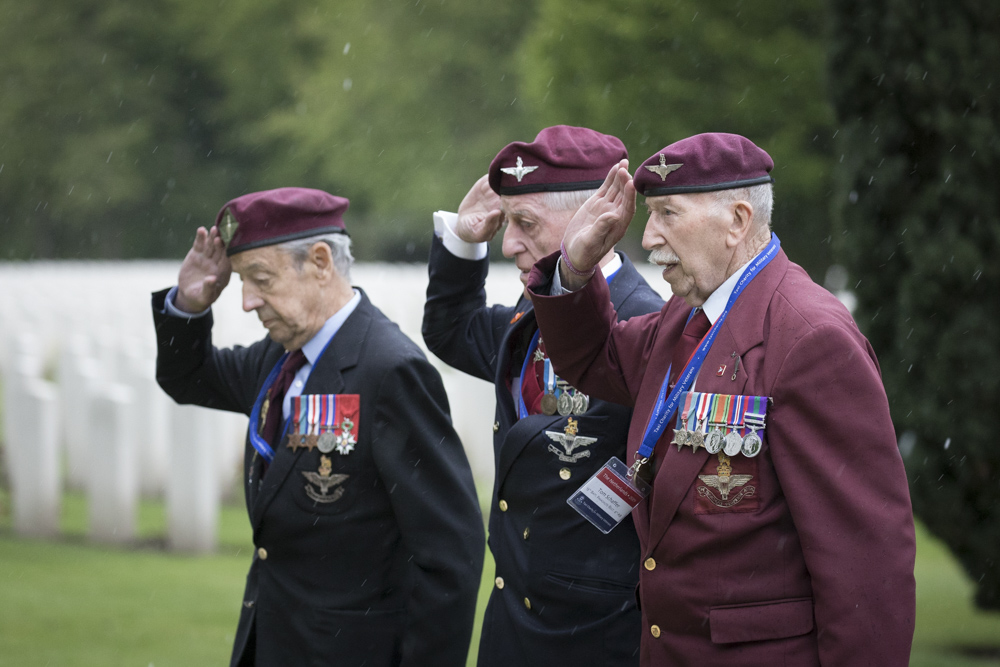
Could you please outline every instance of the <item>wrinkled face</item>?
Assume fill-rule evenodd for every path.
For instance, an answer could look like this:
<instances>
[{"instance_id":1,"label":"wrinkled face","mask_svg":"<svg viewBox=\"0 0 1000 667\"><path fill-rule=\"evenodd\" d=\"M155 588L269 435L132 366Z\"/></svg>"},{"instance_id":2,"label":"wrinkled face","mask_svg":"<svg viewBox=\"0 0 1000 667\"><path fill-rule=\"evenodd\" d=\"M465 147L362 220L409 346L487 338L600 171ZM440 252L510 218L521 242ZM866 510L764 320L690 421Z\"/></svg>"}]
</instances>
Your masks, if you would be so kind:
<instances>
[{"instance_id":1,"label":"wrinkled face","mask_svg":"<svg viewBox=\"0 0 1000 667\"><path fill-rule=\"evenodd\" d=\"M521 272L520 277L521 282L526 285L530 271L536 261L559 250L565 230L576 209L560 210L551 210L544 202L545 193L532 193L530 194L501 197L501 210L505 218L506 226L503 237L502 250L504 256L513 260Z\"/></svg>"},{"instance_id":2,"label":"wrinkled face","mask_svg":"<svg viewBox=\"0 0 1000 667\"><path fill-rule=\"evenodd\" d=\"M649 197L645 200L649 215L642 241L643 248L651 252L649 262L663 266L663 277L670 285L673 292L693 307L702 305L716 288L727 278L726 272L733 253L726 243L727 231L733 216L725 207L716 206L714 193L698 193Z\"/></svg>"},{"instance_id":3,"label":"wrinkled face","mask_svg":"<svg viewBox=\"0 0 1000 667\"><path fill-rule=\"evenodd\" d=\"M231 257L232 270L242 279L243 309L247 312L255 311L261 322L268 331L271 339L291 351L298 349L318 332L324 322L322 303L322 285L317 278L315 266L307 259L299 269L291 254L275 246L267 246L239 253Z\"/></svg>"}]
</instances>

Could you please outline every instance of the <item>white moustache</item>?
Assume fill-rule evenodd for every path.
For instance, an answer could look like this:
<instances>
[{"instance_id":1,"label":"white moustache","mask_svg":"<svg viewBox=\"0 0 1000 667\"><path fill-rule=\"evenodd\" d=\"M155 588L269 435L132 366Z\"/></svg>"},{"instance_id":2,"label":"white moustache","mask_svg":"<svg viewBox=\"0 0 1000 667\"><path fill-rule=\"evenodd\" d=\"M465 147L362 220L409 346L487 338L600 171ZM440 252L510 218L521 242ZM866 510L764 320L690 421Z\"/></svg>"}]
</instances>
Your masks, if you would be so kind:
<instances>
[{"instance_id":1,"label":"white moustache","mask_svg":"<svg viewBox=\"0 0 1000 667\"><path fill-rule=\"evenodd\" d=\"M680 258L676 254L669 252L662 248L656 248L651 251L648 258L648 262L655 265L660 265L675 264L680 262Z\"/></svg>"}]
</instances>

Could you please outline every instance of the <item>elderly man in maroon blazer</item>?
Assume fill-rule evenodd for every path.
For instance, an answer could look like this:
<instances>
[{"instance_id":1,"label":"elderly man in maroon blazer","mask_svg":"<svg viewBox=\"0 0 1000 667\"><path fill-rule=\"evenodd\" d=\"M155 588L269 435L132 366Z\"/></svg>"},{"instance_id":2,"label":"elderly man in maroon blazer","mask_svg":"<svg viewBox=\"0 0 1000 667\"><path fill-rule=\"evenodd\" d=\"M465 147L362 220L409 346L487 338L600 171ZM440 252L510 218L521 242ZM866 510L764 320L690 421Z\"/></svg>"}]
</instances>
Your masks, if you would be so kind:
<instances>
[{"instance_id":1,"label":"elderly man in maroon blazer","mask_svg":"<svg viewBox=\"0 0 1000 667\"><path fill-rule=\"evenodd\" d=\"M773 160L743 136L714 133L694 136L667 146L638 167L634 183L623 160L569 224L561 251L537 262L527 285L556 372L595 397L634 407L625 465L617 465L619 488L651 478L651 492L632 511L642 550L639 595L643 620L642 665L907 665L915 612L913 519L906 481L875 354L846 309L786 256L770 229ZM642 242L675 294L661 312L618 323L596 261L622 237L635 211L635 191L645 195L650 214Z\"/></svg>"}]
</instances>

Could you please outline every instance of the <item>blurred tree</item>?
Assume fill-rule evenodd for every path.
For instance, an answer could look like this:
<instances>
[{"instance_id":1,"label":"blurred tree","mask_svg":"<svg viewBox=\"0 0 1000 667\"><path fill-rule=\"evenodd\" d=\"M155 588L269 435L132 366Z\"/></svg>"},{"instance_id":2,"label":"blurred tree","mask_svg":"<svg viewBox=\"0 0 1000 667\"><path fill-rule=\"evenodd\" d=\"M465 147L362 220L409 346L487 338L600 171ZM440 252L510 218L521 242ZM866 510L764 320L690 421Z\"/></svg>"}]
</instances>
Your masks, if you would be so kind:
<instances>
[{"instance_id":1,"label":"blurred tree","mask_svg":"<svg viewBox=\"0 0 1000 667\"><path fill-rule=\"evenodd\" d=\"M539 15L519 54L527 104L541 124L564 123L589 126L622 138L635 165L666 144L700 132L719 131L743 134L768 151L775 160L776 200L774 227L791 257L816 275L825 271L829 258L828 206L832 113L825 94L824 14L813 0L793 0L749 3L741 0L628 0L612 3L601 0L542 0ZM638 240L642 227L638 219L628 235Z\"/></svg>"},{"instance_id":2,"label":"blurred tree","mask_svg":"<svg viewBox=\"0 0 1000 667\"><path fill-rule=\"evenodd\" d=\"M328 189L351 199L352 234L360 257L424 260L426 248L417 246L416 239L430 240L430 212L439 208L455 209L470 186L485 172L494 154L509 141L526 136L524 113L518 98L518 75L512 59L520 38L533 16L528 0L501 3L479 0L404 3L380 0L366 3L321 5L304 26L324 47L316 66L293 73L294 97L252 129L271 142L272 163L255 181L261 187L295 183Z\"/></svg>"},{"instance_id":3,"label":"blurred tree","mask_svg":"<svg viewBox=\"0 0 1000 667\"><path fill-rule=\"evenodd\" d=\"M835 251L852 273L851 285L858 296L857 319L878 352L909 477L915 513L956 553L977 588L977 605L1000 610L1000 574L996 549L1000 541L1000 419L997 412L1000 383L1000 267L992 260L1000 251L1000 196L995 179L1000 170L1000 103L997 65L1000 61L1000 7L990 0L833 0L835 37L831 61L833 97L841 125L837 179Z\"/></svg>"},{"instance_id":4,"label":"blurred tree","mask_svg":"<svg viewBox=\"0 0 1000 667\"><path fill-rule=\"evenodd\" d=\"M232 176L224 161L207 159L215 140L202 103L216 95L216 84L185 52L184 44L172 29L171 7L161 0L141 4L92 0L55 0L41 5L0 0L0 39L5 45L0 67L0 217L5 229L0 257L112 257L174 254L190 242L187 232L179 239L174 226L206 213L205 194L231 188Z\"/></svg>"}]
</instances>

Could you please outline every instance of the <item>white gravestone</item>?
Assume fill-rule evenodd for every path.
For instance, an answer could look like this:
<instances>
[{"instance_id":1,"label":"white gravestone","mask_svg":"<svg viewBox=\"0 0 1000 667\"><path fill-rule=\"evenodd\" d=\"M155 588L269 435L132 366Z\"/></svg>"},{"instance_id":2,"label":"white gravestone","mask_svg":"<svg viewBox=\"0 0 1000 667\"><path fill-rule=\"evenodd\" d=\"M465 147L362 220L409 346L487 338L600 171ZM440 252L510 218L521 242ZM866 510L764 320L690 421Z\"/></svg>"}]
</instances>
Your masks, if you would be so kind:
<instances>
[{"instance_id":1,"label":"white gravestone","mask_svg":"<svg viewBox=\"0 0 1000 667\"><path fill-rule=\"evenodd\" d=\"M88 445L89 471L87 483L89 506L89 534L93 540L105 542L127 542L135 538L138 503L138 481L136 471L136 454L133 411L134 399L132 390L120 384L108 384L89 395L86 425L89 441Z\"/></svg>"},{"instance_id":2,"label":"white gravestone","mask_svg":"<svg viewBox=\"0 0 1000 667\"><path fill-rule=\"evenodd\" d=\"M18 395L15 401L18 411L14 421L14 432L7 445L16 453L17 464L11 479L14 530L21 535L50 536L58 532L61 486L58 435L57 394L53 384L39 379L22 376L18 384Z\"/></svg>"},{"instance_id":3,"label":"white gravestone","mask_svg":"<svg viewBox=\"0 0 1000 667\"><path fill-rule=\"evenodd\" d=\"M167 487L167 539L169 549L177 551L207 553L216 549L220 491L217 469L218 420L210 409L177 405L172 410L172 439L169 451L170 472Z\"/></svg>"}]
</instances>

